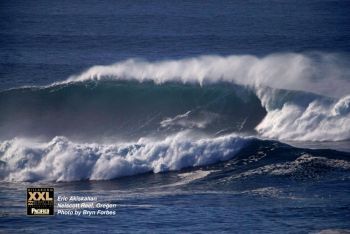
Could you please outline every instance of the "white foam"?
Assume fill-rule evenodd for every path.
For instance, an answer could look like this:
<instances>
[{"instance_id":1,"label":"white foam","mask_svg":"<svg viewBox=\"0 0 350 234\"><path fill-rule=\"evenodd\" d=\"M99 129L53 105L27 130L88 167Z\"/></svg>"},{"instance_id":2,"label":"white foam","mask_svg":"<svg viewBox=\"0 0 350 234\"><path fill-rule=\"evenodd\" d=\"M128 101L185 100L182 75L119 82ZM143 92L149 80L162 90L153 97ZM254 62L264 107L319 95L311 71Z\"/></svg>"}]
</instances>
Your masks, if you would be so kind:
<instances>
[{"instance_id":1,"label":"white foam","mask_svg":"<svg viewBox=\"0 0 350 234\"><path fill-rule=\"evenodd\" d=\"M156 173L183 169L181 168L200 166L214 163L232 158L245 144L249 139L242 138L235 135L231 135L214 138L207 138L195 139L187 132L182 132L175 135L159 140L144 138L135 143L113 144L104 145L100 144L84 144L74 143L63 137L56 137L52 141L45 143L38 143L22 139L14 139L0 144L0 160L5 163L1 171L1 179L9 181L34 181L38 180L61 181L86 180L105 180L148 172L152 172Z\"/></svg>"},{"instance_id":2,"label":"white foam","mask_svg":"<svg viewBox=\"0 0 350 234\"><path fill-rule=\"evenodd\" d=\"M285 103L281 109L269 110L265 118L256 128L256 129L262 136L270 138L276 138L282 140L309 141L338 141L350 139L350 95L342 98L340 100L330 104L319 100L315 100L305 107L294 103Z\"/></svg>"}]
</instances>

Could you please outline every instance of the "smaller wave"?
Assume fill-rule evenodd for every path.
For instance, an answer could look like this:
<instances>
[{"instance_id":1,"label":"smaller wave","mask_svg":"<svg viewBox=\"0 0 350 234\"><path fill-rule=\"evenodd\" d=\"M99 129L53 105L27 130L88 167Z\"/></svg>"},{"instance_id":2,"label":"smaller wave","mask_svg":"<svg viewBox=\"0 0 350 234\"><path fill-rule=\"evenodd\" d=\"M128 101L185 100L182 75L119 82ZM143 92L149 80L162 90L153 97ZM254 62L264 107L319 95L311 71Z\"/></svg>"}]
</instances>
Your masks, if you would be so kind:
<instances>
[{"instance_id":1,"label":"smaller wave","mask_svg":"<svg viewBox=\"0 0 350 234\"><path fill-rule=\"evenodd\" d=\"M278 176L290 176L296 178L316 178L322 175L322 172L326 173L331 170L350 171L350 162L344 160L338 159L330 159L325 157L321 157L315 156L308 154L304 154L297 158L293 161L289 161L281 163L276 163L267 165L246 171L237 175L231 177L230 179L236 179L249 177L261 175Z\"/></svg>"},{"instance_id":2,"label":"smaller wave","mask_svg":"<svg viewBox=\"0 0 350 234\"><path fill-rule=\"evenodd\" d=\"M170 171L179 170L183 168L201 166L211 164L230 159L243 147L251 140L248 138L244 138L234 135L230 135L213 138L205 138L197 139L193 137L187 132L181 132L162 140L158 140L147 138L142 138L138 141L134 143L113 144L108 145L94 144L82 144L74 143L63 137L56 137L51 141L47 143L37 143L23 139L15 139L10 141L6 141L0 144L0 159L2 162L1 179L8 181L37 181L41 180L56 181L95 180L107 180L125 176L129 176L143 173L152 172L156 173Z\"/></svg>"}]
</instances>

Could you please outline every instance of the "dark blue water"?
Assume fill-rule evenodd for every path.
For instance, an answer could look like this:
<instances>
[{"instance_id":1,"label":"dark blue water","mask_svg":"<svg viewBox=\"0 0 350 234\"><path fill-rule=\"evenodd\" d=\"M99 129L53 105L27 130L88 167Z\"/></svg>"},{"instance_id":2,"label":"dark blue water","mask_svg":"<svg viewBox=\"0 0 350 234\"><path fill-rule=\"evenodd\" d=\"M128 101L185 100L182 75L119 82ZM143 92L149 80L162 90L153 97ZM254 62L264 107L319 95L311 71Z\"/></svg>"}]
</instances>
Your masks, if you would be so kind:
<instances>
[{"instance_id":1,"label":"dark blue water","mask_svg":"<svg viewBox=\"0 0 350 234\"><path fill-rule=\"evenodd\" d=\"M25 232L60 232L173 233L312 233L332 231L336 233L350 232L350 150L348 132L350 121L349 98L336 95L347 90L350 71L346 70L350 51L350 2L321 0L303 1L70 1L16 1L0 1L0 232L8 233ZM95 65L107 65L133 58L144 59L152 67L165 60L181 65L186 58L198 58L199 69L195 73L200 77L205 66L224 69L220 64L203 61L200 56L215 55L214 60L229 60L231 55L246 55L254 61L261 58L258 73L264 73L289 61L288 53L311 60L302 71L313 71L322 78L311 76L315 89L308 92L308 83L289 83L288 74L294 74L294 62L282 68L288 72L273 74L285 82L268 90L274 109L269 109L257 87L225 80L230 71L203 86L186 82L175 75L170 78L171 82L161 85L155 84L157 76L162 76L163 67L155 70L149 82L141 83L127 81L134 68L138 72L133 78L139 81L146 71L141 62L127 68L123 78L118 72L101 76L116 77L123 81L88 81L40 87L62 81ZM99 201L117 203L116 215L109 217L78 217L74 216L30 217L25 216L25 187L46 186L55 188L56 195L98 196ZM271 111L283 112L265 128L256 127ZM323 97L322 91L326 85L336 94ZM294 121L287 118L299 111L306 113ZM293 111L285 113L284 104L295 105ZM282 55L273 63L268 62L273 54ZM302 131L291 125L299 121ZM178 71L190 68L178 66ZM267 131L277 125L276 131ZM224 66L234 66L228 61ZM306 108L315 105L315 110ZM286 129L279 134L278 129Z\"/></svg>"},{"instance_id":2,"label":"dark blue water","mask_svg":"<svg viewBox=\"0 0 350 234\"><path fill-rule=\"evenodd\" d=\"M350 44L350 17L348 13L350 6L348 1L222 1L177 1L173 2L167 1L62 1L58 2L46 1L0 1L0 55L1 87L6 88L27 84L48 84L55 80L62 80L93 65L100 64L108 64L132 57L140 57L152 60L189 57L200 55L215 54L223 55L242 54L264 55L276 52L303 52L308 51L349 52Z\"/></svg>"}]
</instances>

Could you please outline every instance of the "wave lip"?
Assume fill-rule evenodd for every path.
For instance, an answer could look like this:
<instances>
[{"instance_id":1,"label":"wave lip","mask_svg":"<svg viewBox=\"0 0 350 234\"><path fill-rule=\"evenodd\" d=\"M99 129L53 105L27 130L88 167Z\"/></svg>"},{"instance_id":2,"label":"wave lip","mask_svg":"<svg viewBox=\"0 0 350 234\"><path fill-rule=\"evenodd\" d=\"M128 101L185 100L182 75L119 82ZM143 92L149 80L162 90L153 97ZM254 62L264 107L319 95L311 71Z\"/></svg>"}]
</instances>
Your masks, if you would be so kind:
<instances>
[{"instance_id":1,"label":"wave lip","mask_svg":"<svg viewBox=\"0 0 350 234\"><path fill-rule=\"evenodd\" d=\"M21 139L16 139L1 143L0 148L0 158L2 162L2 171L1 176L2 180L11 181L37 181L41 180L56 181L95 180L106 180L149 172L159 173L168 171L179 170L183 168L201 166L227 160L234 156L250 140L234 135L223 136L211 139L210 138L192 139L188 132L181 132L162 140L158 140L143 138L135 143L129 143L109 145L89 144L82 144L74 143L63 137L56 137L51 141L47 143L36 143Z\"/></svg>"}]
</instances>

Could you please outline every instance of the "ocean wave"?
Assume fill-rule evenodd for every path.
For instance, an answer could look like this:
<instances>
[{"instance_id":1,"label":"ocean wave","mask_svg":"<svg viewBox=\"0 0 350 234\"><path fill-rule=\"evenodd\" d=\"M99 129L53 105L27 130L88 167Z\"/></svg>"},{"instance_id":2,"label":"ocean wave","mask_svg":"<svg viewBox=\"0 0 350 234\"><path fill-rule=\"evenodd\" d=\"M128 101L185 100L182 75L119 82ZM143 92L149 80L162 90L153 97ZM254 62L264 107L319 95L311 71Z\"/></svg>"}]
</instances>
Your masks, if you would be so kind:
<instances>
[{"instance_id":1,"label":"ocean wave","mask_svg":"<svg viewBox=\"0 0 350 234\"><path fill-rule=\"evenodd\" d=\"M249 86L254 88L264 107L268 110L268 114L256 129L262 136L281 140L312 141L338 141L350 139L350 120L349 111L350 70L345 58L341 55L321 53L305 54L285 53L287 54L274 54L260 58L248 55L223 57L217 56L205 56L194 58L157 62L153 62L131 59L108 66L96 66L77 76L70 77L66 82L75 82L79 81L112 79L113 80L131 80L144 81L151 80L158 84L174 81L185 83L197 83L202 85L222 82L226 82ZM323 96L336 97L334 101L330 104L328 100L316 99L294 97L291 104L289 100L280 101L282 95L270 94L266 97L266 91L267 87L275 89L296 90L315 93ZM279 108L272 108L277 102L282 103ZM199 126L206 123L202 121L198 121Z\"/></svg>"},{"instance_id":2,"label":"ocean wave","mask_svg":"<svg viewBox=\"0 0 350 234\"><path fill-rule=\"evenodd\" d=\"M338 141L350 139L350 100L349 96L350 84L350 68L345 55L322 53L301 54L291 53L273 54L260 58L251 55L231 56L204 56L186 59L151 62L135 59L131 59L107 66L95 66L79 75L71 77L63 83L91 80L135 80L143 82L151 80L157 84L176 81L184 84L191 83L196 83L201 85L227 82L252 87L261 101L262 105L268 112L263 121L257 125L256 129L262 136L281 140L312 141ZM179 115L163 121L162 126L174 124L201 127L207 125L207 119L197 119L193 121L184 120ZM292 92L291 96L289 92L280 92L281 89L288 90L295 90L314 93L324 96L334 97L332 101L326 98L316 97L311 94Z\"/></svg>"},{"instance_id":3,"label":"ocean wave","mask_svg":"<svg viewBox=\"0 0 350 234\"><path fill-rule=\"evenodd\" d=\"M260 58L248 55L234 56L202 56L194 58L153 62L131 59L107 66L94 66L81 74L47 87L37 87L14 89L0 92L0 139L5 140L19 136L51 139L56 136L65 136L71 139L90 142L97 141L134 140L151 135L164 137L185 130L197 130L208 135L221 135L231 133L258 134L262 137L287 141L342 141L350 139L350 70L345 55L320 53L306 54L287 53L270 55Z\"/></svg>"}]
</instances>

